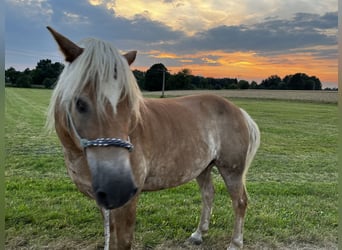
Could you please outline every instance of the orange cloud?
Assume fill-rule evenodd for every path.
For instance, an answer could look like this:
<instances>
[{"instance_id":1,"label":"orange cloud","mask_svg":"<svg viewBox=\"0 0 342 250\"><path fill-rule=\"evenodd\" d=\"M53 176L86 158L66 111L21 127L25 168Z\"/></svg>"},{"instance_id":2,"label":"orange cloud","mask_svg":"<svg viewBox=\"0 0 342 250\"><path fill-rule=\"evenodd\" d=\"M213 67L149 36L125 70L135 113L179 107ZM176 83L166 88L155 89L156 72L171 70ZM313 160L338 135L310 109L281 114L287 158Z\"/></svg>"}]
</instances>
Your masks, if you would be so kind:
<instances>
[{"instance_id":1,"label":"orange cloud","mask_svg":"<svg viewBox=\"0 0 342 250\"><path fill-rule=\"evenodd\" d=\"M179 62L186 63L191 63L194 61L190 59L182 59L178 61L181 61Z\"/></svg>"},{"instance_id":2,"label":"orange cloud","mask_svg":"<svg viewBox=\"0 0 342 250\"><path fill-rule=\"evenodd\" d=\"M167 59L165 58L172 59L181 58L177 55L172 53L161 52L163 53L159 53L155 55L151 54L153 55L149 55L154 58L160 58Z\"/></svg>"},{"instance_id":3,"label":"orange cloud","mask_svg":"<svg viewBox=\"0 0 342 250\"><path fill-rule=\"evenodd\" d=\"M218 61L205 57L201 59L203 60L202 61L209 64L216 64L217 62Z\"/></svg>"},{"instance_id":4,"label":"orange cloud","mask_svg":"<svg viewBox=\"0 0 342 250\"><path fill-rule=\"evenodd\" d=\"M137 15L144 16L154 21L158 21L175 30L181 30L188 34L193 34L198 31L225 24L229 25L238 24L245 16L243 14L245 9L243 4L242 4L237 1L218 1L214 2L208 1L204 2L201 0L177 1L164 1L152 0L148 1L140 0L131 1L118 0L114 1L107 1L112 4L107 3L106 8L113 9L116 15L129 19L133 19Z\"/></svg>"},{"instance_id":5,"label":"orange cloud","mask_svg":"<svg viewBox=\"0 0 342 250\"><path fill-rule=\"evenodd\" d=\"M294 52L287 54L267 56L260 55L252 51L248 52L238 52L207 51L194 54L180 55L172 54L161 52L157 55L165 55L159 58L173 58L179 62L179 66L172 66L164 65L174 73L184 68L190 69L194 75L201 75L207 77L214 77L218 78L222 77L245 79L250 81L254 80L258 82L272 75L277 75L281 77L299 72L318 77L322 82L337 83L337 60L329 59L323 59L317 58L309 52L304 53ZM145 67L143 70L149 69ZM208 58L209 54L211 58Z\"/></svg>"},{"instance_id":6,"label":"orange cloud","mask_svg":"<svg viewBox=\"0 0 342 250\"><path fill-rule=\"evenodd\" d=\"M102 0L88 0L90 4L94 6L101 5L102 4Z\"/></svg>"}]
</instances>

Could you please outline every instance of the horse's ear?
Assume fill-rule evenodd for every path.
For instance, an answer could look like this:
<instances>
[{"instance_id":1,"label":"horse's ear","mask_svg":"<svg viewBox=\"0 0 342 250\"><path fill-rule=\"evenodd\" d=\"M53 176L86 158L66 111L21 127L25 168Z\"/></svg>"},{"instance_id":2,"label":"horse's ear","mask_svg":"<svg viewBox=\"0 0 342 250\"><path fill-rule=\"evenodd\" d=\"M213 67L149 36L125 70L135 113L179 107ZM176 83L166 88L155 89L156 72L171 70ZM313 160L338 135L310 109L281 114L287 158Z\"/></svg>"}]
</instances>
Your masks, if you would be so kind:
<instances>
[{"instance_id":1,"label":"horse's ear","mask_svg":"<svg viewBox=\"0 0 342 250\"><path fill-rule=\"evenodd\" d=\"M74 43L64 36L57 32L53 29L51 27L47 26L47 28L51 33L59 46L60 49L63 54L64 54L65 60L66 61L71 63L72 62L83 52L83 48L82 48L78 46Z\"/></svg>"},{"instance_id":2,"label":"horse's ear","mask_svg":"<svg viewBox=\"0 0 342 250\"><path fill-rule=\"evenodd\" d=\"M126 59L129 65L131 65L134 61L136 57L137 51L130 51L123 55Z\"/></svg>"}]
</instances>

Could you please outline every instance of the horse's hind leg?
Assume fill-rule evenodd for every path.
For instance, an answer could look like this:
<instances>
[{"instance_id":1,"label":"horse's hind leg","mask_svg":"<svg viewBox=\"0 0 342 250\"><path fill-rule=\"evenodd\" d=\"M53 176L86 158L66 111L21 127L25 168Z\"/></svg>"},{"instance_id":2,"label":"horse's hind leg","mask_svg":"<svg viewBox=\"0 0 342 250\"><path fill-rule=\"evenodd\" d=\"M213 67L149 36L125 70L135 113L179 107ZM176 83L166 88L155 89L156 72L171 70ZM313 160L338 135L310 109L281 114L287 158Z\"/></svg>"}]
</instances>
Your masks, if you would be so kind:
<instances>
[{"instance_id":1,"label":"horse's hind leg","mask_svg":"<svg viewBox=\"0 0 342 250\"><path fill-rule=\"evenodd\" d=\"M193 233L189 239L189 241L195 244L201 244L202 242L202 235L207 232L209 228L210 218L212 207L214 196L214 187L211 179L211 175L212 165L209 165L196 179L199 185L201 191L202 201L202 208L201 217L197 230Z\"/></svg>"},{"instance_id":2,"label":"horse's hind leg","mask_svg":"<svg viewBox=\"0 0 342 250\"><path fill-rule=\"evenodd\" d=\"M243 231L244 221L247 205L248 200L245 186L243 178L243 173L231 172L231 169L227 168L219 167L219 171L224 180L232 200L232 205L234 210L235 216L234 229L231 242L227 250L232 250L241 249L243 246Z\"/></svg>"}]
</instances>

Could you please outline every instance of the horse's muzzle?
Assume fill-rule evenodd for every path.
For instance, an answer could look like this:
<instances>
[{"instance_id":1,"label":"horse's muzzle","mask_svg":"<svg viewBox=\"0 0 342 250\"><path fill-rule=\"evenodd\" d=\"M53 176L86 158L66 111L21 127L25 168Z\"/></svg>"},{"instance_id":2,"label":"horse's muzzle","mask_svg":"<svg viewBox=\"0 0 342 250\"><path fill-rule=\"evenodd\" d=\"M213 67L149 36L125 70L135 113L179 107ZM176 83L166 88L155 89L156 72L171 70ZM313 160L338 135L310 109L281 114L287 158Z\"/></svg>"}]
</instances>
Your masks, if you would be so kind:
<instances>
[{"instance_id":1,"label":"horse's muzzle","mask_svg":"<svg viewBox=\"0 0 342 250\"><path fill-rule=\"evenodd\" d=\"M114 209L122 206L130 200L136 193L138 189L130 179L123 178L119 180L117 179L109 182L105 185L97 184L95 180L93 183L93 188L98 205L107 209Z\"/></svg>"},{"instance_id":2,"label":"horse's muzzle","mask_svg":"<svg viewBox=\"0 0 342 250\"><path fill-rule=\"evenodd\" d=\"M108 209L113 209L121 207L134 197L138 189L134 181L132 170L127 155L123 154L116 156L108 149L89 149L87 152L87 159L92 177L92 187L95 198L99 206ZM125 150L124 153L128 153Z\"/></svg>"}]
</instances>

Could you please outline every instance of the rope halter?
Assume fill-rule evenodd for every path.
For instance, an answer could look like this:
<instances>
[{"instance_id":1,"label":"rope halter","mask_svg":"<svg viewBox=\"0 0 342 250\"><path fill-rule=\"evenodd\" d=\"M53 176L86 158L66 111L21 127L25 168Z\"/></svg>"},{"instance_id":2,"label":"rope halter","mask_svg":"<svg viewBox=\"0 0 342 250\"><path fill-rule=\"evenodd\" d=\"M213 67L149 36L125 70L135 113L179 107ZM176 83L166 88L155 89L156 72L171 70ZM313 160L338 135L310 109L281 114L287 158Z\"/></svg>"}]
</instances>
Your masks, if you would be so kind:
<instances>
[{"instance_id":1,"label":"rope halter","mask_svg":"<svg viewBox=\"0 0 342 250\"><path fill-rule=\"evenodd\" d=\"M134 146L130 143L129 139L129 137L127 141L121 139L115 138L99 138L92 140L81 138L80 140L80 144L83 148L92 147L107 147L112 146L125 148L130 152L133 150Z\"/></svg>"},{"instance_id":2,"label":"rope halter","mask_svg":"<svg viewBox=\"0 0 342 250\"><path fill-rule=\"evenodd\" d=\"M134 147L132 143L130 141L129 136L127 141L117 138L98 138L93 140L89 140L85 138L81 138L76 129L72 118L70 114L69 112L68 115L68 119L72 129L74 133L78 139L82 148L93 147L107 147L111 146L124 148L128 150L131 153Z\"/></svg>"}]
</instances>

